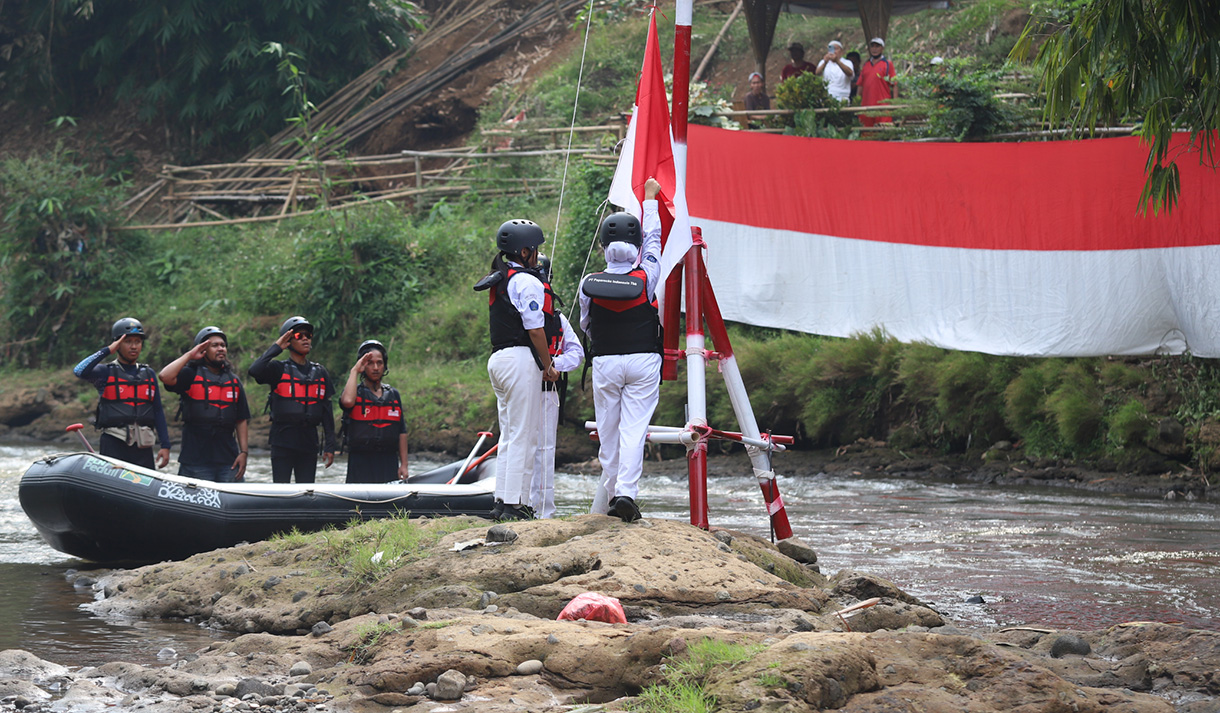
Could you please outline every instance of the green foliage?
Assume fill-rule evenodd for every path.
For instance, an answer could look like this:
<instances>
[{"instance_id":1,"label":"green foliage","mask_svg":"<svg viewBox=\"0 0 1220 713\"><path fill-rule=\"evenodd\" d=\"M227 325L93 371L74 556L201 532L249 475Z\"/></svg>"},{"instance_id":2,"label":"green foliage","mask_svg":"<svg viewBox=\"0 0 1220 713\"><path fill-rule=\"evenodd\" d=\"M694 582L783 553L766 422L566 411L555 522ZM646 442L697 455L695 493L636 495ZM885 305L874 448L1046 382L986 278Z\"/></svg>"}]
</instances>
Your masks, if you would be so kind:
<instances>
[{"instance_id":1,"label":"green foliage","mask_svg":"<svg viewBox=\"0 0 1220 713\"><path fill-rule=\"evenodd\" d=\"M778 108L796 110L793 119L793 126L786 132L794 135L824 138L850 138L857 134L856 127L857 123L853 115L836 111L814 111L822 109L836 109L843 105L828 94L823 78L809 72L782 81L776 86L775 95Z\"/></svg>"},{"instance_id":2,"label":"green foliage","mask_svg":"<svg viewBox=\"0 0 1220 713\"><path fill-rule=\"evenodd\" d=\"M323 97L369 67L386 54L409 43L411 30L419 26L419 8L404 0L377 0L353 5L322 0L272 0L256 3L234 0L199 3L192 0L133 0L121 3L95 3L91 0L65 0L54 3L17 3L4 24L0 44L7 44L14 58L0 80L0 96L40 105L49 100L60 114L74 113L96 101L98 92L138 107L142 120L162 119L182 129L193 145L240 138L255 144L281 128L285 118L297 114L291 96L281 96L275 61L261 54L266 42L279 42L301 57L308 57L311 70L305 79L310 95Z\"/></svg>"},{"instance_id":3,"label":"green foliage","mask_svg":"<svg viewBox=\"0 0 1220 713\"><path fill-rule=\"evenodd\" d=\"M1004 392L1013 375L1012 368L1015 361L1001 357L993 357L974 352L948 352L938 367L935 383L937 387L936 404L940 419L947 435L964 447L971 445L984 447L1009 435L1004 420Z\"/></svg>"},{"instance_id":4,"label":"green foliage","mask_svg":"<svg viewBox=\"0 0 1220 713\"><path fill-rule=\"evenodd\" d=\"M1002 80L1010 74L1003 69L977 67L977 63L969 59L950 59L939 66L937 71L912 75L902 84L907 93L903 101L913 106L901 112L905 114L923 114L928 119L918 132L925 136L952 139L956 141L979 140L995 134L1017 130L1033 124L1032 112L995 98Z\"/></svg>"},{"instance_id":5,"label":"green foliage","mask_svg":"<svg viewBox=\"0 0 1220 713\"><path fill-rule=\"evenodd\" d=\"M130 309L126 295L135 267L131 256L142 246L142 236L110 232L118 222L116 207L121 199L120 192L84 170L70 153L58 148L47 155L22 160L11 158L0 164L0 302L0 324L8 337L4 348L5 361L35 366L46 360L52 363L79 356L82 343L96 349L120 311Z\"/></svg>"},{"instance_id":6,"label":"green foliage","mask_svg":"<svg viewBox=\"0 0 1220 713\"><path fill-rule=\"evenodd\" d=\"M315 325L315 336L320 342L344 353L351 352L360 341L392 329L405 311L409 310L429 282L433 259L428 250L408 235L401 214L384 203L358 211L344 211L332 227L327 216L316 216L295 238L297 256L288 276L288 294L295 296L295 302L279 305L278 313L301 312Z\"/></svg>"},{"instance_id":7,"label":"green foliage","mask_svg":"<svg viewBox=\"0 0 1220 713\"><path fill-rule=\"evenodd\" d=\"M345 649L349 652L348 662L360 665L367 664L373 660L376 650L385 639L401 629L401 624L392 622L384 623L364 623L358 626L355 631L355 641Z\"/></svg>"},{"instance_id":8,"label":"green foliage","mask_svg":"<svg viewBox=\"0 0 1220 713\"><path fill-rule=\"evenodd\" d=\"M1094 375L1082 363L1076 362L1069 365L1062 374L1059 384L1046 400L1046 408L1055 421L1060 439L1076 454L1096 449L1104 422L1101 393Z\"/></svg>"},{"instance_id":9,"label":"green foliage","mask_svg":"<svg viewBox=\"0 0 1220 713\"><path fill-rule=\"evenodd\" d=\"M1147 181L1139 199L1141 211L1172 210L1181 192L1177 158L1197 152L1201 164L1216 167L1217 131L1220 127L1220 14L1213 3L1196 0L1094 0L1051 5L1031 21L1012 53L1014 58L1029 57L1036 40L1043 40L1036 57L1047 96L1045 115L1051 122L1066 121L1077 134L1089 134L1099 125L1121 121L1141 121L1140 135L1151 145L1146 166ZM1173 146L1174 131L1190 131L1189 146Z\"/></svg>"},{"instance_id":10,"label":"green foliage","mask_svg":"<svg viewBox=\"0 0 1220 713\"><path fill-rule=\"evenodd\" d=\"M1130 399L1108 418L1108 443L1114 447L1121 448L1146 445L1153 432L1153 425L1144 404L1136 399Z\"/></svg>"},{"instance_id":11,"label":"green foliage","mask_svg":"<svg viewBox=\"0 0 1220 713\"><path fill-rule=\"evenodd\" d=\"M716 675L754 658L764 646L750 646L710 639L704 639L691 645L683 659L670 658L665 665L665 683L647 687L636 700L629 704L628 709L637 713L710 713L716 709L716 699L706 691L706 684Z\"/></svg>"}]
</instances>

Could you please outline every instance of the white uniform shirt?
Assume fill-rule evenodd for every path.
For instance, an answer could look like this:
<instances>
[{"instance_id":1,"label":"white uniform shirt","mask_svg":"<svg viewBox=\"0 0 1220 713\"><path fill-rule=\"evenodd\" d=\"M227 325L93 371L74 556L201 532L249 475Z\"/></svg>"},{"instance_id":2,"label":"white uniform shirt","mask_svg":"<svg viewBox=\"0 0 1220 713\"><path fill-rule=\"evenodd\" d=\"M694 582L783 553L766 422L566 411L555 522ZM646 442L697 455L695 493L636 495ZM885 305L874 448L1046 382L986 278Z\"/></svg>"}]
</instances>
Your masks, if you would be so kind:
<instances>
[{"instance_id":1,"label":"white uniform shirt","mask_svg":"<svg viewBox=\"0 0 1220 713\"><path fill-rule=\"evenodd\" d=\"M643 253L639 265L645 271L647 296L650 301L654 298L660 275L661 234L662 230L657 199L642 201L642 245ZM588 331L590 319L589 312L590 298L583 292L583 278L578 293L578 299L581 313L580 324L583 330ZM619 261L609 261L604 272L614 274L626 274L636 268L635 259Z\"/></svg>"},{"instance_id":2,"label":"white uniform shirt","mask_svg":"<svg viewBox=\"0 0 1220 713\"><path fill-rule=\"evenodd\" d=\"M523 325L526 330L542 328L544 321L543 306L545 294L541 281L526 268L517 263L508 260L507 264L522 271L516 275L508 282L507 295L510 301L521 315Z\"/></svg>"},{"instance_id":3,"label":"white uniform shirt","mask_svg":"<svg viewBox=\"0 0 1220 713\"><path fill-rule=\"evenodd\" d=\"M579 367L583 360L584 354L583 348L572 326L563 314L558 314L563 332L561 345L562 353L555 356L553 362L555 369L559 372L570 372Z\"/></svg>"}]
</instances>

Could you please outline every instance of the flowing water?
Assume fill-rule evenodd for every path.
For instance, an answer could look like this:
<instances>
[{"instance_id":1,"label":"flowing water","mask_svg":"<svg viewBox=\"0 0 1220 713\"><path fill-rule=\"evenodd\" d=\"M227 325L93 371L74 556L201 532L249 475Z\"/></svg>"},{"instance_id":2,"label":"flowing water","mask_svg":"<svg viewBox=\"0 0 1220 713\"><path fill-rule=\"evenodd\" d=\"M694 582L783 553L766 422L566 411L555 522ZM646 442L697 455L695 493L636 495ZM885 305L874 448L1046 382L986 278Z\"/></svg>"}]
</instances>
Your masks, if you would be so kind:
<instances>
[{"instance_id":1,"label":"flowing water","mask_svg":"<svg viewBox=\"0 0 1220 713\"><path fill-rule=\"evenodd\" d=\"M852 569L885 577L959 623L970 626L1034 625L1055 628L1095 629L1129 621L1179 622L1192 628L1220 629L1220 504L1208 501L1167 501L1068 490L947 483L922 480L817 476L781 479L781 487L794 533L816 548L823 573ZM0 649L20 648L65 665L94 664L113 659L154 665L162 647L189 652L225 635L188 623L102 620L79 608L93 596L88 587L74 587L63 576L69 568L86 569L88 565L44 545L16 501L19 477L33 460L49 450L44 446L0 446L0 622ZM767 536L761 492L751 476L709 478L711 524ZM645 516L689 520L685 478L645 476L639 500ZM559 474L555 491L560 515L586 512L595 482L592 476ZM248 479L270 482L269 462L256 454ZM328 471L319 471L319 482L340 482L344 474L341 462ZM423 472L436 464L412 461L412 472ZM783 472L783 454L776 457L776 472ZM750 472L747 458L742 455L742 473Z\"/></svg>"}]
</instances>

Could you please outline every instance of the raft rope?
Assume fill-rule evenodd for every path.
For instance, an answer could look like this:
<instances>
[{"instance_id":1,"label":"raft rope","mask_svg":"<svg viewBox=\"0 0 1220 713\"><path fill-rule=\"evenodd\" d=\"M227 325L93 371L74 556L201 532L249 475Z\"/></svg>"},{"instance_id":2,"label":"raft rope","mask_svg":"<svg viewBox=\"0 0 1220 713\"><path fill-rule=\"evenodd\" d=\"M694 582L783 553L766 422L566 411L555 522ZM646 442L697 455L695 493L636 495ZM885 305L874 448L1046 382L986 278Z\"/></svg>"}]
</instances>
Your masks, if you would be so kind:
<instances>
[{"instance_id":1,"label":"raft rope","mask_svg":"<svg viewBox=\"0 0 1220 713\"><path fill-rule=\"evenodd\" d=\"M555 228L553 234L554 240L551 256L552 274L557 263L559 227L561 219L572 146L575 133L574 129L576 122L583 77L583 72L587 55L588 40L591 33L591 27L593 15L593 0L589 0L589 4L586 12L587 16L586 29L576 87L576 92L569 132L568 144L564 159L564 165L557 211Z\"/></svg>"}]
</instances>

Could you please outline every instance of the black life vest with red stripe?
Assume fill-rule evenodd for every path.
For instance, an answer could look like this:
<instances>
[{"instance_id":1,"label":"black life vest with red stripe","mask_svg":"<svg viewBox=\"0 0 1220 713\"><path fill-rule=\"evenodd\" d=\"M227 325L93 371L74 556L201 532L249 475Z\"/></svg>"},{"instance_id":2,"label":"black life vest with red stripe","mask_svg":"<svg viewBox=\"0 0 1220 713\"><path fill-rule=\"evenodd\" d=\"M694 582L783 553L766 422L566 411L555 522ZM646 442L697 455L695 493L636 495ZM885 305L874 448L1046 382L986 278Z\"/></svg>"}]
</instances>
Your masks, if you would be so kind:
<instances>
[{"instance_id":1,"label":"black life vest with red stripe","mask_svg":"<svg viewBox=\"0 0 1220 713\"><path fill-rule=\"evenodd\" d=\"M330 405L326 385L328 375L324 367L317 363L308 362L308 371L302 375L294 363L286 362L279 380L270 392L272 421L280 424L305 423L316 425L322 422L325 414Z\"/></svg>"},{"instance_id":2,"label":"black life vest with red stripe","mask_svg":"<svg viewBox=\"0 0 1220 713\"><path fill-rule=\"evenodd\" d=\"M515 346L532 346L523 324L521 315L507 295L509 282L519 274L526 274L538 277L533 271L521 267L507 266L501 272L505 275L489 292L489 314L490 336L493 351ZM554 295L548 284L544 282L544 299L541 308L543 312L545 330L549 322L553 322L553 327L547 331L548 345L558 346L559 341L554 341L551 329L556 337L560 335L558 318L554 313Z\"/></svg>"},{"instance_id":3,"label":"black life vest with red stripe","mask_svg":"<svg viewBox=\"0 0 1220 713\"><path fill-rule=\"evenodd\" d=\"M396 452L398 448L402 411L400 396L393 387L382 385L382 396L378 399L365 384L360 384L357 389L355 405L344 413L344 425L348 448L353 451Z\"/></svg>"},{"instance_id":4,"label":"black life vest with red stripe","mask_svg":"<svg viewBox=\"0 0 1220 713\"><path fill-rule=\"evenodd\" d=\"M237 405L241 395L241 385L236 375L228 369L219 374L215 374L205 366L200 365L187 389L181 395L181 409L183 421L194 426L207 426L223 428L233 428L237 422Z\"/></svg>"},{"instance_id":5,"label":"black life vest with red stripe","mask_svg":"<svg viewBox=\"0 0 1220 713\"><path fill-rule=\"evenodd\" d=\"M589 305L591 351L594 356L641 353L661 353L663 348L658 308L655 300L649 300L647 294L647 273L639 267L625 274L638 278L641 282L640 292L629 300L615 300L592 297Z\"/></svg>"},{"instance_id":6,"label":"black life vest with red stripe","mask_svg":"<svg viewBox=\"0 0 1220 713\"><path fill-rule=\"evenodd\" d=\"M112 362L105 365L107 376L100 395L95 422L98 428L120 427L135 424L143 426L155 426L156 416L154 406L157 390L157 378L155 372L147 364L138 364L134 374L128 374L118 362Z\"/></svg>"}]
</instances>

